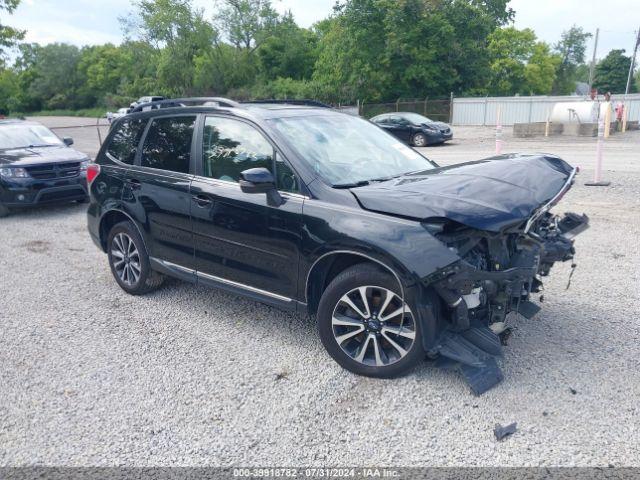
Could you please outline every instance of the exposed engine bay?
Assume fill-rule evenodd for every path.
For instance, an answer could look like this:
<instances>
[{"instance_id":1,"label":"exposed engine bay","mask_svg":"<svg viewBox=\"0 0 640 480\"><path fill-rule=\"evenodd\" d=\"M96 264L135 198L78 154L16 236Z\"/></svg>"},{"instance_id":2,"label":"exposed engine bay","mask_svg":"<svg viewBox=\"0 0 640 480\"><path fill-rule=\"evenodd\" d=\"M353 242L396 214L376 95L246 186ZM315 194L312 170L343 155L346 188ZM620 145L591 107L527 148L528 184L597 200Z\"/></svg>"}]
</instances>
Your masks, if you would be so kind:
<instances>
[{"instance_id":1,"label":"exposed engine bay","mask_svg":"<svg viewBox=\"0 0 640 480\"><path fill-rule=\"evenodd\" d=\"M547 212L540 215L527 229L522 227L500 233L477 230L450 222L442 225L442 231L435 236L463 259L439 272L441 279L429 278L429 282L446 306L445 316L449 324L447 329L443 332L438 352L443 358L439 359L441 366L459 369L466 377L476 395L484 392L503 379L494 357L502 354L498 334L507 331L507 313L516 312L531 319L541 308L530 300L532 294L541 292L543 277L548 276L554 263L574 260L574 237L588 227L588 216L568 213L560 217Z\"/></svg>"},{"instance_id":2,"label":"exposed engine bay","mask_svg":"<svg viewBox=\"0 0 640 480\"><path fill-rule=\"evenodd\" d=\"M542 291L542 277L547 276L555 262L572 260L574 256L573 237L588 226L588 217L570 213L561 218L547 212L537 221L529 232L515 231L508 233L496 233L460 228L442 232L436 236L455 251L463 260L445 270L446 279L433 284L434 288L451 309L451 320L454 327L462 330L470 327L472 320L477 320L488 326L504 322L507 314L514 311L531 318L539 308L530 302L530 294Z\"/></svg>"}]
</instances>

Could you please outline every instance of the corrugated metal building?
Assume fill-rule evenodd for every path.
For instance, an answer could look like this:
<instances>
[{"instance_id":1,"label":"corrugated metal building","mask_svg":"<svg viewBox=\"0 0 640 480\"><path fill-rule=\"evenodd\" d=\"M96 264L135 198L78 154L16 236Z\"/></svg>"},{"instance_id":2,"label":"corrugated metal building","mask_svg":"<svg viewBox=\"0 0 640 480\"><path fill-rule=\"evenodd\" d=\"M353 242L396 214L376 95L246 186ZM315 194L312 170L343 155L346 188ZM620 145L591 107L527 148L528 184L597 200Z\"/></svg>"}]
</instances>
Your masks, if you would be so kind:
<instances>
[{"instance_id":1,"label":"corrugated metal building","mask_svg":"<svg viewBox=\"0 0 640 480\"><path fill-rule=\"evenodd\" d=\"M452 125L496 125L498 108L500 109L501 121L502 125L512 125L516 123L544 122L556 103L563 102L578 102L587 100L588 98L576 96L517 96L513 97L490 97L468 98L453 98ZM626 97L626 103L628 110L628 121L640 120L640 94L631 94ZM612 102L614 106L620 101L624 101L624 95L612 95ZM598 98L602 100L602 95Z\"/></svg>"}]
</instances>

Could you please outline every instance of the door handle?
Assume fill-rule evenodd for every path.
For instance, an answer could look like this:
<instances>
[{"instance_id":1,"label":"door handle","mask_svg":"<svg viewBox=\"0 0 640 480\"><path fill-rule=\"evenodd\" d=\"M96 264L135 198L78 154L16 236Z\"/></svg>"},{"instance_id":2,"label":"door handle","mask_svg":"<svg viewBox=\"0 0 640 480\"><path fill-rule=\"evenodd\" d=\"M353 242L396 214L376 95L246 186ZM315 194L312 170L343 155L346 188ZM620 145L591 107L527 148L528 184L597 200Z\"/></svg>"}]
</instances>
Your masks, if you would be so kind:
<instances>
[{"instance_id":1,"label":"door handle","mask_svg":"<svg viewBox=\"0 0 640 480\"><path fill-rule=\"evenodd\" d=\"M135 190L140 189L142 185L140 181L136 179L128 179L127 182L131 189Z\"/></svg>"},{"instance_id":2,"label":"door handle","mask_svg":"<svg viewBox=\"0 0 640 480\"><path fill-rule=\"evenodd\" d=\"M205 195L199 194L201 195L194 195L193 198L197 205L201 207L205 207L210 206L213 202L211 198Z\"/></svg>"}]
</instances>

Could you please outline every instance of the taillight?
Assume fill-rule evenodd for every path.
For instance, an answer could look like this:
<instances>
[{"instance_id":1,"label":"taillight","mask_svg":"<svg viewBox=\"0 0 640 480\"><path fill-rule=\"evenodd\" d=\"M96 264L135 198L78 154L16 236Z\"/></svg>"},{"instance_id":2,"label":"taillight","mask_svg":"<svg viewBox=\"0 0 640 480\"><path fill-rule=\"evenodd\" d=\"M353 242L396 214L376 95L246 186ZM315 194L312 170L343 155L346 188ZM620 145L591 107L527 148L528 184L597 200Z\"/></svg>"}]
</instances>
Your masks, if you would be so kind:
<instances>
[{"instance_id":1,"label":"taillight","mask_svg":"<svg viewBox=\"0 0 640 480\"><path fill-rule=\"evenodd\" d=\"M90 163L87 167L87 181L90 186L91 184L100 173L100 164Z\"/></svg>"}]
</instances>

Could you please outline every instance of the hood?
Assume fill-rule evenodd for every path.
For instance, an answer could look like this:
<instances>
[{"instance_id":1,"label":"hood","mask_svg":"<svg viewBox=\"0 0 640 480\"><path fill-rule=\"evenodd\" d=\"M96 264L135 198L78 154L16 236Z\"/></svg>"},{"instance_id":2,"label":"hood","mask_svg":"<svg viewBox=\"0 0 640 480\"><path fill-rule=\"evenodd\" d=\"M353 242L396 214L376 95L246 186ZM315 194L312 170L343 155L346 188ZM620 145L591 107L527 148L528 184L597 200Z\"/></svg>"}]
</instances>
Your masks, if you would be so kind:
<instances>
[{"instance_id":1,"label":"hood","mask_svg":"<svg viewBox=\"0 0 640 480\"><path fill-rule=\"evenodd\" d=\"M538 154L534 155L504 155L473 162L410 174L388 181L351 189L353 194L365 210L422 220L434 218L446 218L477 229L496 232L527 220L538 208L552 200L562 189L569 179L574 168L559 158L551 155Z\"/></svg>"},{"instance_id":2,"label":"hood","mask_svg":"<svg viewBox=\"0 0 640 480\"><path fill-rule=\"evenodd\" d=\"M434 127L438 129L439 130L446 130L450 128L451 127L447 124L443 122L429 122L422 124L422 125L430 127Z\"/></svg>"},{"instance_id":3,"label":"hood","mask_svg":"<svg viewBox=\"0 0 640 480\"><path fill-rule=\"evenodd\" d=\"M21 166L39 165L43 164L65 162L81 161L90 159L87 155L71 148L62 145L60 146L54 146L0 150L0 166L8 165Z\"/></svg>"}]
</instances>

